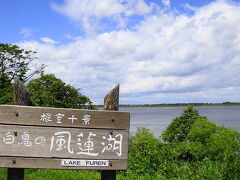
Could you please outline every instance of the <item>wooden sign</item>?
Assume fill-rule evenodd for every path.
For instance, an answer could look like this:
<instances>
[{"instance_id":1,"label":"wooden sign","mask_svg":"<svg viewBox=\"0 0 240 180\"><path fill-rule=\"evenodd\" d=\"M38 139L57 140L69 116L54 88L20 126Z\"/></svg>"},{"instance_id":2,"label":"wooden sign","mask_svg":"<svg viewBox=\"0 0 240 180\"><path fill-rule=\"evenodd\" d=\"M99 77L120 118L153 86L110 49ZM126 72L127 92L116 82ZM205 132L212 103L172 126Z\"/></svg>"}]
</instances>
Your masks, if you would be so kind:
<instances>
[{"instance_id":1,"label":"wooden sign","mask_svg":"<svg viewBox=\"0 0 240 180\"><path fill-rule=\"evenodd\" d=\"M78 110L74 109L46 108L24 106L0 105L0 167L31 168L44 168L67 169L100 169L107 170L116 169L127 169L128 140L129 136L129 113L125 112L107 111Z\"/></svg>"}]
</instances>

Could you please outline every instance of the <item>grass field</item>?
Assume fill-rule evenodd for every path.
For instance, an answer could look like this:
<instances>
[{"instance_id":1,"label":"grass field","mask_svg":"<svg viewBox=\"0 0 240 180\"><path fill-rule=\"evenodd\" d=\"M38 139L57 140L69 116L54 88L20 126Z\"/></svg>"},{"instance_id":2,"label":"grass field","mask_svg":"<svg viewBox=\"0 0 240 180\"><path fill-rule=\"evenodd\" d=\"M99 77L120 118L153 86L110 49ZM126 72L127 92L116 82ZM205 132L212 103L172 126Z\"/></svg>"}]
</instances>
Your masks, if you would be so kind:
<instances>
[{"instance_id":1,"label":"grass field","mask_svg":"<svg viewBox=\"0 0 240 180\"><path fill-rule=\"evenodd\" d=\"M86 180L99 180L100 178L100 172L96 171L78 170L52 170L40 169L36 170L30 169L25 169L25 174L24 179L27 180L77 180L81 179ZM165 180L166 178L159 176L153 177L149 175L140 176L134 175L124 176L118 173L117 178L119 180ZM0 175L0 180L6 180L7 178L7 169L5 168L1 168L0 171L1 177ZM181 180L179 179L174 179L177 180Z\"/></svg>"}]
</instances>

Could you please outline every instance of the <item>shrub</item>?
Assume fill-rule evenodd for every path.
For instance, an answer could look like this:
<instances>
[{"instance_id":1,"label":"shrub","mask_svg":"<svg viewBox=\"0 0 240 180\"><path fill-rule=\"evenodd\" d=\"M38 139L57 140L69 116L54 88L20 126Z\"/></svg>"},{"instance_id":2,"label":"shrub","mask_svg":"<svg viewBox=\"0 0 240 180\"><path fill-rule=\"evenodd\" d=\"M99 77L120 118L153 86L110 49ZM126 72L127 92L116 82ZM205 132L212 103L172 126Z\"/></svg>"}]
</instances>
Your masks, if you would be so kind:
<instances>
[{"instance_id":1,"label":"shrub","mask_svg":"<svg viewBox=\"0 0 240 180\"><path fill-rule=\"evenodd\" d=\"M193 109L193 107L192 106L188 106L184 111L182 115L178 117L176 117L162 134L162 137L164 141L169 142L181 142L185 140L194 123L195 123L197 119L201 118L206 119L206 117L202 116L200 116L198 111Z\"/></svg>"},{"instance_id":2,"label":"shrub","mask_svg":"<svg viewBox=\"0 0 240 180\"><path fill-rule=\"evenodd\" d=\"M136 135L131 137L130 139L129 150L129 166L127 172L129 174L133 173L139 175L152 174L150 175L156 174L159 168L160 162L159 154L159 150L162 144L159 140L154 137L153 133L151 133L149 129L145 128L138 128Z\"/></svg>"},{"instance_id":3,"label":"shrub","mask_svg":"<svg viewBox=\"0 0 240 180\"><path fill-rule=\"evenodd\" d=\"M240 133L237 131L217 125L213 122L208 121L206 117L200 116L198 112L191 107L187 107L184 111L182 115L174 119L173 121L162 134L163 139L166 143L162 145L159 153L161 158L161 165L160 173L164 175L168 178L177 178L177 177L185 179L237 179L240 175L240 168L239 164L240 160Z\"/></svg>"},{"instance_id":4,"label":"shrub","mask_svg":"<svg viewBox=\"0 0 240 180\"><path fill-rule=\"evenodd\" d=\"M238 131L223 127L218 126L214 123L203 119L199 119L194 125L189 133L187 138L190 142L197 143L201 143L204 148L198 155L203 160L206 158L213 162L221 164L222 170L221 169L222 174L225 179L231 179L235 177L240 177L240 169L239 165L240 159L240 134Z\"/></svg>"}]
</instances>

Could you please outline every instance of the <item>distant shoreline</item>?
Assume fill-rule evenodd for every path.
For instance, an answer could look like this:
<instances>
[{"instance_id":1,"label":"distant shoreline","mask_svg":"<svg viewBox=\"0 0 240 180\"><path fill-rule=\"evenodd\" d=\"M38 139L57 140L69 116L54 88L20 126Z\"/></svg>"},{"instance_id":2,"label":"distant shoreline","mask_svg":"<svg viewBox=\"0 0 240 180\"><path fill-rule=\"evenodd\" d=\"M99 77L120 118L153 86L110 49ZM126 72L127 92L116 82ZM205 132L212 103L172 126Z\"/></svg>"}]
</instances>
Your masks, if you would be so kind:
<instances>
[{"instance_id":1,"label":"distant shoreline","mask_svg":"<svg viewBox=\"0 0 240 180\"><path fill-rule=\"evenodd\" d=\"M185 107L189 105L194 106L240 106L240 102L224 102L222 103L182 103L166 104L122 104L118 106L120 107ZM103 107L103 105L95 105L95 107Z\"/></svg>"}]
</instances>

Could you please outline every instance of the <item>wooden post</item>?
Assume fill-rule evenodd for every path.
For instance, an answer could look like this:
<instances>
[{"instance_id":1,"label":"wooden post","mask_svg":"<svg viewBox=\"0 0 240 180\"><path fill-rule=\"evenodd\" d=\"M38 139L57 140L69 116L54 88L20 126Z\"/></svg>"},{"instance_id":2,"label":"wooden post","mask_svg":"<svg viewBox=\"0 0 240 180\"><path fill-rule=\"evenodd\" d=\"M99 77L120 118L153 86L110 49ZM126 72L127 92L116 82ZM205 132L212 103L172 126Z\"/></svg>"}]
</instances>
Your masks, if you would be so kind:
<instances>
[{"instance_id":1,"label":"wooden post","mask_svg":"<svg viewBox=\"0 0 240 180\"><path fill-rule=\"evenodd\" d=\"M13 104L18 105L29 105L28 91L27 90L22 82L16 78L15 77L14 84L14 91L13 100ZM8 168L8 180L23 180L24 178L24 169L22 168Z\"/></svg>"},{"instance_id":2,"label":"wooden post","mask_svg":"<svg viewBox=\"0 0 240 180\"><path fill-rule=\"evenodd\" d=\"M119 85L118 85L114 88L105 96L104 101L104 110L111 110L118 111L119 109ZM105 171L101 171L101 180L116 180L116 170L103 170Z\"/></svg>"},{"instance_id":3,"label":"wooden post","mask_svg":"<svg viewBox=\"0 0 240 180\"><path fill-rule=\"evenodd\" d=\"M14 88L13 103L15 105L25 105L25 106L29 105L29 101L28 92L24 85L19 79L15 78L14 83Z\"/></svg>"}]
</instances>

